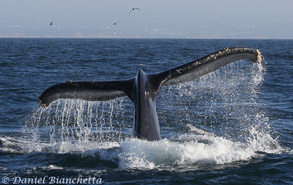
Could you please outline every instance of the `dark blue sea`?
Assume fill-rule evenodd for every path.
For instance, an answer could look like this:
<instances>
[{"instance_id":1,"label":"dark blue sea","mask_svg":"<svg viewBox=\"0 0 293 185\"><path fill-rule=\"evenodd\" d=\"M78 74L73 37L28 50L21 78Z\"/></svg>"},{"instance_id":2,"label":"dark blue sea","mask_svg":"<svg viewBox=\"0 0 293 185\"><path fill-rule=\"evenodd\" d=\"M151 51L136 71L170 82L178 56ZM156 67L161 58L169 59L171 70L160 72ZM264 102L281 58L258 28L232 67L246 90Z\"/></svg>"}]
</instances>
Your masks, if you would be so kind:
<instances>
[{"instance_id":1,"label":"dark blue sea","mask_svg":"<svg viewBox=\"0 0 293 185\"><path fill-rule=\"evenodd\" d=\"M7 184L165 184L293 184L293 40L220 40L164 39L0 39L0 184ZM260 65L244 60L237 61L192 82L163 87L157 99L157 108L161 130L162 140L153 142L131 138L134 112L133 104L127 97L103 102L61 99L54 102L47 108L39 107L38 98L45 89L57 83L68 81L99 81L129 78L135 76L139 68L149 73L158 72L189 62L224 48L242 46L259 49L265 57Z\"/></svg>"}]
</instances>

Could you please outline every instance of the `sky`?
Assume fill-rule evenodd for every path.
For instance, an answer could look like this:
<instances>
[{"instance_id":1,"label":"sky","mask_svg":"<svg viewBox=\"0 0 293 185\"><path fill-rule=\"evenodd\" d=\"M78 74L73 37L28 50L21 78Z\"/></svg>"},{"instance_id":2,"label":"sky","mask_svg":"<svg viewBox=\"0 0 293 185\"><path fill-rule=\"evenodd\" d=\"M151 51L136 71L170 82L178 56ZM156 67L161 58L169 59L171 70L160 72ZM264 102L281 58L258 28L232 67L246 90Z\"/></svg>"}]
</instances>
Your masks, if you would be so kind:
<instances>
[{"instance_id":1,"label":"sky","mask_svg":"<svg viewBox=\"0 0 293 185\"><path fill-rule=\"evenodd\" d=\"M180 0L0 0L0 37L59 38L183 38L238 39L293 39L293 0ZM142 10L133 10L129 16L129 11L133 8L139 8ZM53 21L53 25L49 24ZM113 25L116 21L117 25Z\"/></svg>"}]
</instances>

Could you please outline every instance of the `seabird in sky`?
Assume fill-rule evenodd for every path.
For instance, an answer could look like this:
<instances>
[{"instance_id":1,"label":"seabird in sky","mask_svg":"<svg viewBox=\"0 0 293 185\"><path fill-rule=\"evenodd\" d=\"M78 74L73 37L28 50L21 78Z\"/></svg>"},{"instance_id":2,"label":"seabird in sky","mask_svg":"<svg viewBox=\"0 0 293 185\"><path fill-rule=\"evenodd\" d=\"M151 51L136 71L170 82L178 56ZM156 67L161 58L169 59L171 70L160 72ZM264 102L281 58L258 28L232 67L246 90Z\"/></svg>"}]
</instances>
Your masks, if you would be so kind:
<instances>
[{"instance_id":1,"label":"seabird in sky","mask_svg":"<svg viewBox=\"0 0 293 185\"><path fill-rule=\"evenodd\" d=\"M117 25L120 21L116 22L115 21L112 25L112 27Z\"/></svg>"},{"instance_id":2,"label":"seabird in sky","mask_svg":"<svg viewBox=\"0 0 293 185\"><path fill-rule=\"evenodd\" d=\"M129 17L131 13L131 12L135 10L140 10L141 12L141 9L139 8L132 8L129 12Z\"/></svg>"},{"instance_id":3,"label":"seabird in sky","mask_svg":"<svg viewBox=\"0 0 293 185\"><path fill-rule=\"evenodd\" d=\"M53 25L53 24L52 20L49 25Z\"/></svg>"}]
</instances>

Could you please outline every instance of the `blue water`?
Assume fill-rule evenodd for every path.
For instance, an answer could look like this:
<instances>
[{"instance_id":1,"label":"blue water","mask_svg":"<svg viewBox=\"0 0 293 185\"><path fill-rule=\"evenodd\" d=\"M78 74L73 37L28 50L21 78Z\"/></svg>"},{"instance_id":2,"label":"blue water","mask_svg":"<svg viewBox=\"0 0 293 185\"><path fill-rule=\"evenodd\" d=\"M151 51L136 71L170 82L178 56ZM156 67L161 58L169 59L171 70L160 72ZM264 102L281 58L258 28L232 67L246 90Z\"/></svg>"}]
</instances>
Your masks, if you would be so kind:
<instances>
[{"instance_id":1,"label":"blue water","mask_svg":"<svg viewBox=\"0 0 293 185\"><path fill-rule=\"evenodd\" d=\"M0 183L4 184L3 178L8 177L11 184L16 176L23 179L36 177L83 178L93 177L102 178L102 184L293 184L293 56L293 40L206 40L156 39L0 39ZM254 64L249 61L239 61L189 83L162 88L158 97L157 108L163 141L149 142L130 138L133 118L133 106L128 97L106 102L89 102L78 100L58 100L46 109L38 106L38 97L49 86L70 80L75 81L90 81L120 79L133 77L140 68L147 72L159 72L186 63L220 49L238 46L243 46L258 49L262 52L265 58L261 65Z\"/></svg>"}]
</instances>

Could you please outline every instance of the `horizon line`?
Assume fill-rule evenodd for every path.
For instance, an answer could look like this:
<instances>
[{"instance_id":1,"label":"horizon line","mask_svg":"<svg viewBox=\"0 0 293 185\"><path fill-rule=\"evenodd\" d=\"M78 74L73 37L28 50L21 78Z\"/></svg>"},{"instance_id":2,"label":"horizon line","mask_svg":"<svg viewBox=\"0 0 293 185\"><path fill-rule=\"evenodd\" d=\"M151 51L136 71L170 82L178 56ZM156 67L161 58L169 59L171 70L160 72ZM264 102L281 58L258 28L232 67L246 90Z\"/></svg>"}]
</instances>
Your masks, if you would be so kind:
<instances>
[{"instance_id":1,"label":"horizon line","mask_svg":"<svg viewBox=\"0 0 293 185\"><path fill-rule=\"evenodd\" d=\"M33 36L29 37L15 36L0 36L0 39L173 39L192 40L293 40L293 38L254 38L256 37L248 38L231 38L207 37L205 38L201 37L73 37L67 36L69 37L64 36L58 37L37 37Z\"/></svg>"}]
</instances>

